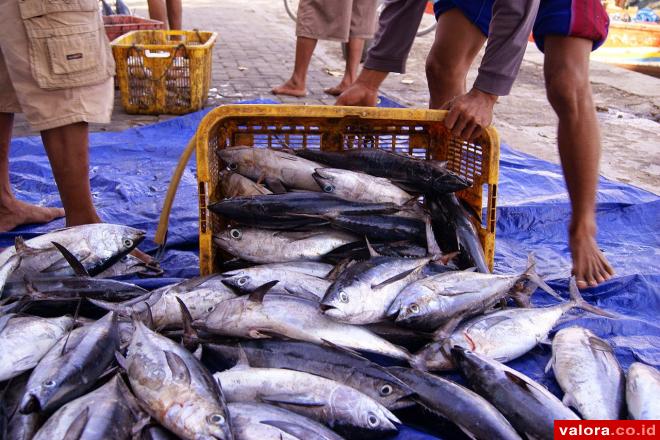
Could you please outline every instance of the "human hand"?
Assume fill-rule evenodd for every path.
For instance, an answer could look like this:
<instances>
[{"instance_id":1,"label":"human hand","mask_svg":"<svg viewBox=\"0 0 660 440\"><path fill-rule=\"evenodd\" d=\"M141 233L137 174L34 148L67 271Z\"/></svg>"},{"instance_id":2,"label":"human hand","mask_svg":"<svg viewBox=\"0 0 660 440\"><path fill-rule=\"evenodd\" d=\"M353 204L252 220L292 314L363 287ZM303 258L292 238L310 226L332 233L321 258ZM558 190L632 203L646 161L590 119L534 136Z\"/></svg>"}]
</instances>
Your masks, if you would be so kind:
<instances>
[{"instance_id":1,"label":"human hand","mask_svg":"<svg viewBox=\"0 0 660 440\"><path fill-rule=\"evenodd\" d=\"M466 94L457 97L445 104L441 109L450 110L444 121L445 125L451 132L455 136L470 141L475 139L482 133L483 129L491 125L493 114L493 107L499 96L493 95L473 88Z\"/></svg>"}]
</instances>

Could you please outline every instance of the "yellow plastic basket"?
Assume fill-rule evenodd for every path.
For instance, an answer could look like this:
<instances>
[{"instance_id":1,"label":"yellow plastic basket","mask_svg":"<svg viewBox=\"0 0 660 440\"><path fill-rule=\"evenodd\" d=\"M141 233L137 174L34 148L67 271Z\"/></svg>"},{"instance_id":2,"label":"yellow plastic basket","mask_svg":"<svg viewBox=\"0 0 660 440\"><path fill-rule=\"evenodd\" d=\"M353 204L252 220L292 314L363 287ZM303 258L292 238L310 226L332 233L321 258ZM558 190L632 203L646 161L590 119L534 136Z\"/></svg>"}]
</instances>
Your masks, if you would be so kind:
<instances>
[{"instance_id":1,"label":"yellow plastic basket","mask_svg":"<svg viewBox=\"0 0 660 440\"><path fill-rule=\"evenodd\" d=\"M201 109L206 102L211 79L212 61L212 50L217 36L216 32L196 31L144 30L130 32L112 41L112 48L117 68L117 76L120 90L122 106L128 114L184 114Z\"/></svg>"},{"instance_id":2,"label":"yellow plastic basket","mask_svg":"<svg viewBox=\"0 0 660 440\"><path fill-rule=\"evenodd\" d=\"M381 148L396 152L410 154L430 160L446 161L449 169L474 182L472 187L457 193L481 216L482 208L486 207L486 218L473 219L478 230L488 263L492 269L494 256L497 186L499 166L499 137L496 130L490 126L473 144L452 137L442 122L447 112L438 110L396 109L357 107L267 105L230 105L216 108L206 115L198 127L196 138L199 208L200 271L203 276L216 272L224 257L213 243L212 236L226 226L225 219L207 210L207 205L225 197L218 188L219 173L224 167L216 153L218 149L239 145L256 147L304 149L317 148L328 151L339 151L352 148Z\"/></svg>"}]
</instances>

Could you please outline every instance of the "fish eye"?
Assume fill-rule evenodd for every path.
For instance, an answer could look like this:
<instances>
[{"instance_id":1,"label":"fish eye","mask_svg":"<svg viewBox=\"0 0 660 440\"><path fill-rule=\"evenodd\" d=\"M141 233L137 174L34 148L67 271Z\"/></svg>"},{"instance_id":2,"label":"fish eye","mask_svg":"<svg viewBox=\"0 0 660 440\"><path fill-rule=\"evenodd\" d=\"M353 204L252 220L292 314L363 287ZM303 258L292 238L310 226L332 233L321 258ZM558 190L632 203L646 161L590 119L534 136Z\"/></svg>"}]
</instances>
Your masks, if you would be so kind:
<instances>
[{"instance_id":1,"label":"fish eye","mask_svg":"<svg viewBox=\"0 0 660 440\"><path fill-rule=\"evenodd\" d=\"M50 388L50 387L54 387L56 384L56 382L52 380L48 380L43 383L44 386Z\"/></svg>"},{"instance_id":2,"label":"fish eye","mask_svg":"<svg viewBox=\"0 0 660 440\"><path fill-rule=\"evenodd\" d=\"M214 311L215 307L216 306L211 306L207 308L207 312L209 312L209 313Z\"/></svg>"},{"instance_id":3,"label":"fish eye","mask_svg":"<svg viewBox=\"0 0 660 440\"><path fill-rule=\"evenodd\" d=\"M391 394L393 390L393 389L390 384L386 384L381 387L379 392L381 396L387 396Z\"/></svg>"},{"instance_id":4,"label":"fish eye","mask_svg":"<svg viewBox=\"0 0 660 440\"><path fill-rule=\"evenodd\" d=\"M330 184L326 184L323 188L323 191L328 193L333 192L335 188L334 186Z\"/></svg>"},{"instance_id":5,"label":"fish eye","mask_svg":"<svg viewBox=\"0 0 660 440\"><path fill-rule=\"evenodd\" d=\"M230 236L233 238L238 240L241 239L242 235L241 231L238 229L233 229L231 230L230 231Z\"/></svg>"},{"instance_id":6,"label":"fish eye","mask_svg":"<svg viewBox=\"0 0 660 440\"><path fill-rule=\"evenodd\" d=\"M409 307L410 311L415 314L416 314L420 312L420 308L418 304L412 303Z\"/></svg>"},{"instance_id":7,"label":"fish eye","mask_svg":"<svg viewBox=\"0 0 660 440\"><path fill-rule=\"evenodd\" d=\"M248 278L246 277L241 277L237 282L239 286L243 286L248 282Z\"/></svg>"},{"instance_id":8,"label":"fish eye","mask_svg":"<svg viewBox=\"0 0 660 440\"><path fill-rule=\"evenodd\" d=\"M238 164L236 163L230 163L228 167L230 169L228 170L234 171L238 169Z\"/></svg>"},{"instance_id":9,"label":"fish eye","mask_svg":"<svg viewBox=\"0 0 660 440\"><path fill-rule=\"evenodd\" d=\"M225 423L225 418L223 415L219 414L213 414L207 417L207 421L212 424L219 425L224 425Z\"/></svg>"},{"instance_id":10,"label":"fish eye","mask_svg":"<svg viewBox=\"0 0 660 440\"><path fill-rule=\"evenodd\" d=\"M132 247L134 242L130 239L125 239L123 242L124 246L128 248Z\"/></svg>"},{"instance_id":11,"label":"fish eye","mask_svg":"<svg viewBox=\"0 0 660 440\"><path fill-rule=\"evenodd\" d=\"M367 418L368 424L372 427L373 427L377 426L379 422L378 417L373 413L369 413Z\"/></svg>"},{"instance_id":12,"label":"fish eye","mask_svg":"<svg viewBox=\"0 0 660 440\"><path fill-rule=\"evenodd\" d=\"M341 302L348 303L349 299L348 294L344 291L340 291L339 294L339 298Z\"/></svg>"}]
</instances>

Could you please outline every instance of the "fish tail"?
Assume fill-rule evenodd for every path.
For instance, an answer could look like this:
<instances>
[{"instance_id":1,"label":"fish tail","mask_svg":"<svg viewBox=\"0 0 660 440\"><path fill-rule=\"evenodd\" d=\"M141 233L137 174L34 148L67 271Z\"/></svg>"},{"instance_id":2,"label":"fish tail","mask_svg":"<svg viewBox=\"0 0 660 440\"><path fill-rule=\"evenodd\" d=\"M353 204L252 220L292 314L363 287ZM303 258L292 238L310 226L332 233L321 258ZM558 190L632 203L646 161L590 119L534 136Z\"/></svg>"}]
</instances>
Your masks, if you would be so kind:
<instances>
[{"instance_id":1,"label":"fish tail","mask_svg":"<svg viewBox=\"0 0 660 440\"><path fill-rule=\"evenodd\" d=\"M128 306L122 303L114 303L97 299L91 298L86 298L88 302L89 302L98 307L108 311L114 312L120 315L125 316L129 316L136 312L132 306Z\"/></svg>"},{"instance_id":2,"label":"fish tail","mask_svg":"<svg viewBox=\"0 0 660 440\"><path fill-rule=\"evenodd\" d=\"M606 311L596 306L591 305L585 301L578 289L575 276L572 276L569 283L569 292L571 299L572 304L576 307L581 309L598 315L616 319L618 317L614 314Z\"/></svg>"},{"instance_id":3,"label":"fish tail","mask_svg":"<svg viewBox=\"0 0 660 440\"><path fill-rule=\"evenodd\" d=\"M564 302L565 300L553 289L540 277L536 271L536 261L533 253L530 253L528 257L528 266L524 273L521 276L521 280L527 280L531 281L534 285L538 287L558 300ZM527 293L531 296L533 290L529 289L531 290Z\"/></svg>"}]
</instances>

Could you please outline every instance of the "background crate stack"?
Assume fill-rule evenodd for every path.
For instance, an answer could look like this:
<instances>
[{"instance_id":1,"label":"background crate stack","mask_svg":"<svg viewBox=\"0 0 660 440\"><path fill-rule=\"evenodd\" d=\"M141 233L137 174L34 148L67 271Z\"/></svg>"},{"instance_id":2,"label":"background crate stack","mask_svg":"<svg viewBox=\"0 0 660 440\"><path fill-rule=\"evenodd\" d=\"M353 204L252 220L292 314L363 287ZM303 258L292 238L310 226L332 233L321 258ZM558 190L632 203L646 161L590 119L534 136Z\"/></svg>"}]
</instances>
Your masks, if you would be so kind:
<instances>
[{"instance_id":1,"label":"background crate stack","mask_svg":"<svg viewBox=\"0 0 660 440\"><path fill-rule=\"evenodd\" d=\"M211 79L212 53L217 34L213 32L199 31L158 31L132 31L112 42L112 48L117 67L117 76L120 90L122 106L128 114L184 114L201 109L206 102Z\"/></svg>"},{"instance_id":2,"label":"background crate stack","mask_svg":"<svg viewBox=\"0 0 660 440\"><path fill-rule=\"evenodd\" d=\"M109 16L103 16L104 25L107 37L111 42L115 39L131 31L140 30L160 30L164 28L164 23L160 21L140 17L131 15L113 15Z\"/></svg>"},{"instance_id":3,"label":"background crate stack","mask_svg":"<svg viewBox=\"0 0 660 440\"><path fill-rule=\"evenodd\" d=\"M474 218L488 263L492 269L494 256L497 188L499 164L499 137L495 129L489 128L473 143L468 143L451 136L442 122L447 112L435 110L396 109L349 107L267 105L231 105L215 108L201 122L196 135L198 186L200 217L199 223L200 245L200 273L205 275L215 272L224 257L213 243L212 236L226 226L225 219L207 210L207 205L226 197L218 191L219 171L225 167L216 154L218 149L241 145L261 148L320 149L326 151L340 151L353 148L380 148L429 160L446 161L449 169L473 182L471 187L458 193L459 197L470 205L480 218Z\"/></svg>"}]
</instances>

